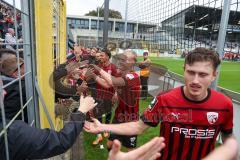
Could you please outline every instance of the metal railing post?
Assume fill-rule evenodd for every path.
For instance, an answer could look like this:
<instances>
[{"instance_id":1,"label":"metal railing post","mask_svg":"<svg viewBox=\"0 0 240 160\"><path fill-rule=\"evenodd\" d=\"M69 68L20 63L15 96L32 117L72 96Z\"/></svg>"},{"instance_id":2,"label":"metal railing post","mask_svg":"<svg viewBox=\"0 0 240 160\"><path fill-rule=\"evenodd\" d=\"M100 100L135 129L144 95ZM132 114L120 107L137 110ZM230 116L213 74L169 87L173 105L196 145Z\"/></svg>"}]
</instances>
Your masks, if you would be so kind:
<instances>
[{"instance_id":1,"label":"metal railing post","mask_svg":"<svg viewBox=\"0 0 240 160\"><path fill-rule=\"evenodd\" d=\"M6 120L4 107L3 96L3 85L4 84L0 83L0 106L2 119L3 129L2 129L4 132L4 136L5 150L6 156L4 157L8 160L9 160L9 156L8 141L7 133L6 124ZM2 82L1 76L0 79Z\"/></svg>"},{"instance_id":2,"label":"metal railing post","mask_svg":"<svg viewBox=\"0 0 240 160\"><path fill-rule=\"evenodd\" d=\"M42 105L48 121L51 128L52 129L54 129L54 125L52 120L51 119L50 115L48 111L44 100L38 84L37 79L36 77L35 81L35 85L37 93L38 93L39 99Z\"/></svg>"},{"instance_id":3,"label":"metal railing post","mask_svg":"<svg viewBox=\"0 0 240 160\"><path fill-rule=\"evenodd\" d=\"M126 0L125 9L125 24L124 37L124 41L126 41L127 28L127 24L128 14L127 16L128 12L128 0Z\"/></svg>"},{"instance_id":4,"label":"metal railing post","mask_svg":"<svg viewBox=\"0 0 240 160\"><path fill-rule=\"evenodd\" d=\"M101 47L104 47L108 42L108 25L109 11L109 0L104 0L104 23L103 27L104 25L103 30L103 46Z\"/></svg>"},{"instance_id":5,"label":"metal railing post","mask_svg":"<svg viewBox=\"0 0 240 160\"><path fill-rule=\"evenodd\" d=\"M223 54L224 49L224 45L225 41L227 28L228 24L230 9L231 0L224 0L223 10L222 11L221 20L219 28L220 28L219 31L218 36L217 49L217 53L218 53L220 58L222 59L224 52ZM219 66L217 70L218 72L218 74L215 80L211 85L211 88L217 89L217 86L219 78L220 70L221 66Z\"/></svg>"}]
</instances>

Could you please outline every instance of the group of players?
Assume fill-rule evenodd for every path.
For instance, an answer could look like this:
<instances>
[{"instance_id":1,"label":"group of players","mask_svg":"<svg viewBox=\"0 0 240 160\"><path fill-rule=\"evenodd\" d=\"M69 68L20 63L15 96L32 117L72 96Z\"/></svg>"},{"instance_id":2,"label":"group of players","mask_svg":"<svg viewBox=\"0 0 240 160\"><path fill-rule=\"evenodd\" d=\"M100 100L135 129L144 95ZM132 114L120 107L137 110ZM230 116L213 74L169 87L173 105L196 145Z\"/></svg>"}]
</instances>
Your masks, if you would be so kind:
<instances>
[{"instance_id":1,"label":"group of players","mask_svg":"<svg viewBox=\"0 0 240 160\"><path fill-rule=\"evenodd\" d=\"M104 124L93 115L92 121L86 121L84 127L85 131L97 134L106 133L110 133L107 144L109 151L112 147L114 138L119 140L129 151L135 149L137 145L137 135L143 134L146 129L150 127L155 127L161 123L160 136L164 138L165 147L161 153L161 159L201 159L210 153L214 149L216 140L220 132L223 142L225 142L228 137L232 137L233 127L233 105L230 99L224 95L214 90L209 88L210 84L214 81L217 75L217 68L221 62L217 53L213 50L202 48L197 48L191 51L185 59L184 68L184 85L159 94L152 101L141 116L139 114L139 104L141 85L139 74L133 70L137 62L137 55L131 50L125 50L125 52L116 56L117 63L117 67L109 61L110 57L110 53L106 50L100 51L100 62L98 65L90 64L84 75L86 80L93 79L96 83L96 97L103 100L102 104L94 108L98 110L102 109L106 112L112 108L112 98L117 98L118 102L112 122L112 124ZM99 143L99 135L97 139L93 144ZM107 122L109 123L109 116Z\"/></svg>"}]
</instances>

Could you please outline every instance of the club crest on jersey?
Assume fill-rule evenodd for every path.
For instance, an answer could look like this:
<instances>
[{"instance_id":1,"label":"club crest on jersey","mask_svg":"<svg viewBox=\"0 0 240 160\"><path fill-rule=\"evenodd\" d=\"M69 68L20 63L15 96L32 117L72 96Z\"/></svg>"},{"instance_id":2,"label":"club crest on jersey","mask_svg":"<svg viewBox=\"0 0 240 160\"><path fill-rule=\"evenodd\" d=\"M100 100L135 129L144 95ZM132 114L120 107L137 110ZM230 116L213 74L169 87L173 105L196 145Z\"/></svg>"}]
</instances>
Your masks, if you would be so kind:
<instances>
[{"instance_id":1,"label":"club crest on jersey","mask_svg":"<svg viewBox=\"0 0 240 160\"><path fill-rule=\"evenodd\" d=\"M157 103L158 102L156 96L151 102L149 106L148 107L149 110L151 111Z\"/></svg>"},{"instance_id":2,"label":"club crest on jersey","mask_svg":"<svg viewBox=\"0 0 240 160\"><path fill-rule=\"evenodd\" d=\"M218 117L218 113L216 112L207 112L207 119L210 124L213 124L217 121Z\"/></svg>"},{"instance_id":3,"label":"club crest on jersey","mask_svg":"<svg viewBox=\"0 0 240 160\"><path fill-rule=\"evenodd\" d=\"M134 79L134 75L132 74L126 74L126 78L130 79L130 80Z\"/></svg>"}]
</instances>

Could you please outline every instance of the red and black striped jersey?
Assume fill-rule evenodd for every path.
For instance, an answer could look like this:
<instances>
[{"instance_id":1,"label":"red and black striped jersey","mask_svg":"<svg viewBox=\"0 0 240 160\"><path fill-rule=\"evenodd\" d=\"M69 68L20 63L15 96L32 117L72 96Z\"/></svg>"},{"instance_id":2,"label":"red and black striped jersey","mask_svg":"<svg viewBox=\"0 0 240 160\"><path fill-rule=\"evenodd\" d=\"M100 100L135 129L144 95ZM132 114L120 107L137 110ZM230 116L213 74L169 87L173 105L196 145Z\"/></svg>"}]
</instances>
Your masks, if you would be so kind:
<instances>
[{"instance_id":1,"label":"red and black striped jersey","mask_svg":"<svg viewBox=\"0 0 240 160\"><path fill-rule=\"evenodd\" d=\"M114 94L114 92L115 92L113 87L109 88L105 88L100 85L97 82L96 87L96 97L99 99L111 100ZM115 65L111 63L107 66L104 66L100 64L99 63L99 67L103 69L105 71L113 76L118 76L117 71L117 69Z\"/></svg>"},{"instance_id":2,"label":"red and black striped jersey","mask_svg":"<svg viewBox=\"0 0 240 160\"><path fill-rule=\"evenodd\" d=\"M140 89L140 79L138 74L134 72L132 72L127 74L123 77L125 81L125 86L119 87L117 87L117 89L119 104L115 111L115 117L118 121L119 122L126 122L135 121L139 119L139 109Z\"/></svg>"},{"instance_id":3,"label":"red and black striped jersey","mask_svg":"<svg viewBox=\"0 0 240 160\"><path fill-rule=\"evenodd\" d=\"M151 103L148 108L141 117L145 124L152 126L156 126L161 122L160 136L165 137L166 148L162 151L162 155L160 159L165 160L199 160L206 156L209 152L213 150L215 145L216 139L220 131L226 134L231 134L233 126L233 106L231 100L227 97L222 94L211 89L208 89L208 96L204 100L200 101L193 101L189 99L185 96L183 91L183 87L178 87L167 92L163 94L158 95Z\"/></svg>"}]
</instances>

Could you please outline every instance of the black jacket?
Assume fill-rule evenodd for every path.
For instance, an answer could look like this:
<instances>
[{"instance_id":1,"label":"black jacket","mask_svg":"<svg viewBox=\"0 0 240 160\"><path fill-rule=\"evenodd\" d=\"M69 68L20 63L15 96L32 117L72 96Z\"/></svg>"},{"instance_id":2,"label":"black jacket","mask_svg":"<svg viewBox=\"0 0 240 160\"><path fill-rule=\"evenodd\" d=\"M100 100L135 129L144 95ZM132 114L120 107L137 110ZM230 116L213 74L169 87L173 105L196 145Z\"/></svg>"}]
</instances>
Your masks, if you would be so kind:
<instances>
[{"instance_id":1,"label":"black jacket","mask_svg":"<svg viewBox=\"0 0 240 160\"><path fill-rule=\"evenodd\" d=\"M85 120L85 115L80 112L76 112L71 114L71 121L65 124L64 128L58 132L50 129L40 129L33 127L31 127L27 124L22 121L18 120L13 122L13 124L9 127L8 132L8 141L10 160L38 159L49 158L63 153L71 147L81 131ZM0 156L1 160L5 160L6 158L4 140L3 136L1 136L0 141ZM0 120L0 125L3 124ZM1 130L2 126L0 126Z\"/></svg>"},{"instance_id":2,"label":"black jacket","mask_svg":"<svg viewBox=\"0 0 240 160\"><path fill-rule=\"evenodd\" d=\"M4 107L6 119L11 119L19 112L21 108L20 95L19 81L17 81L5 88L6 92L6 94L4 98ZM25 84L25 80L21 80L21 88L22 94L23 106L26 102L26 95ZM10 82L14 80L14 78L6 77L7 76L2 76L3 84L5 85ZM25 122L27 122L27 108L25 108L24 113ZM17 118L17 120L22 120L22 118L21 113ZM1 115L0 118L1 120Z\"/></svg>"},{"instance_id":3,"label":"black jacket","mask_svg":"<svg viewBox=\"0 0 240 160\"><path fill-rule=\"evenodd\" d=\"M54 84L52 84L52 80L51 77L49 82L53 87L54 85L55 95L55 102L58 102L58 98L69 99L67 98L73 97L78 97L76 98L77 100L79 96L78 95L76 96L76 87L74 86L69 86L71 85L65 86L63 83L63 82L62 78L66 77L68 73L67 72L66 67L67 63L62 63L64 64L61 64L54 70L53 75Z\"/></svg>"}]
</instances>

